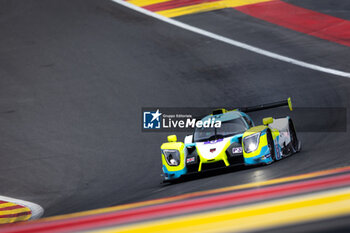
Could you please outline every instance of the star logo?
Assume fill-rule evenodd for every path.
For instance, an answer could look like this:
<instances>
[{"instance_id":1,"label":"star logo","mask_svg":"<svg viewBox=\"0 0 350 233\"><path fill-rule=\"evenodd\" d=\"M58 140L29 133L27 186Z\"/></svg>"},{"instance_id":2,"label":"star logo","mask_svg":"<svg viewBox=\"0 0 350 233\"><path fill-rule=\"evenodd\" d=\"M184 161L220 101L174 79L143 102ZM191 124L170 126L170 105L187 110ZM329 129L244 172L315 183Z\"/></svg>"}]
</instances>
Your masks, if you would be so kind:
<instances>
[{"instance_id":1,"label":"star logo","mask_svg":"<svg viewBox=\"0 0 350 233\"><path fill-rule=\"evenodd\" d=\"M161 119L162 112L161 114L158 108L156 111L144 111L143 114L143 128L146 129L160 129L161 127Z\"/></svg>"},{"instance_id":2,"label":"star logo","mask_svg":"<svg viewBox=\"0 0 350 233\"><path fill-rule=\"evenodd\" d=\"M151 113L151 114L153 117L151 121L152 122L155 120L159 121L159 115L160 117L162 113L159 113L159 109L156 109L158 110L154 113Z\"/></svg>"}]
</instances>

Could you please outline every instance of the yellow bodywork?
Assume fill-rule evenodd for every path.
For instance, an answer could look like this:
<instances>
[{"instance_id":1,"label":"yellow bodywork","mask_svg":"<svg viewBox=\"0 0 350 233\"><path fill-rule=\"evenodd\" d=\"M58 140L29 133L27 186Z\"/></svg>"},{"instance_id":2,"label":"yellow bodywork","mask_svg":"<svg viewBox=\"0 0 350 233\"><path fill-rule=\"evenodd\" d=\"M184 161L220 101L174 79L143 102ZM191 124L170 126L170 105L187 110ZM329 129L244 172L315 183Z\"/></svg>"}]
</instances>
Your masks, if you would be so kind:
<instances>
[{"instance_id":1,"label":"yellow bodywork","mask_svg":"<svg viewBox=\"0 0 350 233\"><path fill-rule=\"evenodd\" d=\"M230 145L231 144L230 141L227 141L225 145L220 154L219 154L213 159L205 159L200 153L198 149L197 152L200 157L200 162L198 170L200 172L202 168L202 164L205 163L212 163L220 161L224 161L225 165L228 166L230 165L227 158L226 151L226 150Z\"/></svg>"},{"instance_id":2,"label":"yellow bodywork","mask_svg":"<svg viewBox=\"0 0 350 233\"><path fill-rule=\"evenodd\" d=\"M171 150L178 150L180 154L180 164L177 166L170 166L167 162L162 151L162 163L166 168L170 172L174 172L182 170L186 168L185 159L185 144L182 142L176 142L173 134L168 138L170 142L164 143L162 144L161 149L164 150L168 149ZM202 169L202 164L207 163L213 163L221 161L225 161L224 162L226 166L230 166L227 156L226 151L231 144L230 140L228 140L223 148L219 154L215 158L211 159L207 159L201 155L200 150L196 149L197 153L200 158L200 161L198 171L199 173ZM261 155L262 149L268 145L267 134L263 133L264 134L260 135L258 147L254 152L247 153L243 149L243 156L246 158L250 158ZM251 128L244 133L242 138L258 133L262 132L269 127L265 125L256 126ZM270 129L274 141L279 134L279 131L276 129ZM242 146L244 149L244 145L242 141Z\"/></svg>"},{"instance_id":3,"label":"yellow bodywork","mask_svg":"<svg viewBox=\"0 0 350 233\"><path fill-rule=\"evenodd\" d=\"M261 151L263 147L268 145L267 136L267 134L262 134L264 135L260 135L259 143L258 147L255 151L248 153L245 152L245 150L243 150L243 154L245 158L249 158L254 157L260 155ZM256 126L251 128L244 133L242 138L244 139L246 137L263 131L268 127L264 125L259 125L261 126ZM279 134L279 131L275 129L271 129L271 133L274 141ZM242 140L242 145L244 149L244 140Z\"/></svg>"},{"instance_id":4,"label":"yellow bodywork","mask_svg":"<svg viewBox=\"0 0 350 233\"><path fill-rule=\"evenodd\" d=\"M288 106L290 111L293 111L292 103L291 98L290 96L287 100L288 102Z\"/></svg>"},{"instance_id":5,"label":"yellow bodywork","mask_svg":"<svg viewBox=\"0 0 350 233\"><path fill-rule=\"evenodd\" d=\"M267 125L266 126L272 123L273 123L273 118L271 117L266 117L268 118L263 118L263 125Z\"/></svg>"},{"instance_id":6,"label":"yellow bodywork","mask_svg":"<svg viewBox=\"0 0 350 233\"><path fill-rule=\"evenodd\" d=\"M177 140L177 136L175 135L170 135L167 137L169 143L170 142L176 142Z\"/></svg>"},{"instance_id":7,"label":"yellow bodywork","mask_svg":"<svg viewBox=\"0 0 350 233\"><path fill-rule=\"evenodd\" d=\"M185 165L185 161L184 148L185 147L184 143L180 142L166 142L168 143L163 143L161 147L162 150L166 149L177 150L180 152L180 164L177 166L170 166L165 159L165 157L163 153L162 154L162 164L165 165L169 172L170 171L178 171L184 169Z\"/></svg>"}]
</instances>

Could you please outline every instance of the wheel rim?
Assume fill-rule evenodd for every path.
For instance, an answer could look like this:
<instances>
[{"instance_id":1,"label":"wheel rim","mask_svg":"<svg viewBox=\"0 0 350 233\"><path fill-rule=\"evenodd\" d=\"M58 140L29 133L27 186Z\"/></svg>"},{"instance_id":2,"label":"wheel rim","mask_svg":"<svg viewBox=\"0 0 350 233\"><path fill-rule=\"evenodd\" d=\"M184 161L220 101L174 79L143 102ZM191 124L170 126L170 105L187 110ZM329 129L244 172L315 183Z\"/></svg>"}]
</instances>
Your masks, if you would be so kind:
<instances>
[{"instance_id":1,"label":"wheel rim","mask_svg":"<svg viewBox=\"0 0 350 233\"><path fill-rule=\"evenodd\" d=\"M272 160L274 161L275 159L275 154L273 149L274 149L272 145L272 138L271 134L268 133L267 138L268 136L268 146Z\"/></svg>"}]
</instances>

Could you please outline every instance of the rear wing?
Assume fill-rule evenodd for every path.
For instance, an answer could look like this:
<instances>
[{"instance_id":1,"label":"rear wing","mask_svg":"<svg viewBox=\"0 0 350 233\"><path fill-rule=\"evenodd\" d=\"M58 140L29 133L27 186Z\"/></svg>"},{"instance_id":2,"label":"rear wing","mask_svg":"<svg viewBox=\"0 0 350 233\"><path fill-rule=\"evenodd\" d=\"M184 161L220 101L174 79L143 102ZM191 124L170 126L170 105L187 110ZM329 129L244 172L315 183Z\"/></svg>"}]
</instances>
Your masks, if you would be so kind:
<instances>
[{"instance_id":1,"label":"rear wing","mask_svg":"<svg viewBox=\"0 0 350 233\"><path fill-rule=\"evenodd\" d=\"M263 110L267 109L280 107L284 106L288 106L291 112L293 110L292 105L291 98L289 97L288 99L276 102L263 104L249 107L239 108L238 110L242 111L243 112L251 112Z\"/></svg>"}]
</instances>

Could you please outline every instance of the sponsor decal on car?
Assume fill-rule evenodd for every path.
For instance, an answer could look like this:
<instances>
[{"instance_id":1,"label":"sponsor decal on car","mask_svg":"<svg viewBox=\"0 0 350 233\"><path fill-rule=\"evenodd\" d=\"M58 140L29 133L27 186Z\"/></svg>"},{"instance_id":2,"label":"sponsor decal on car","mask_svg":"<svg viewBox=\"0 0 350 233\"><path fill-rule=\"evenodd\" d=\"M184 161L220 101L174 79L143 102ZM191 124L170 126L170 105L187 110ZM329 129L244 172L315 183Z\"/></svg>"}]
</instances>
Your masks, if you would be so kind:
<instances>
[{"instance_id":1,"label":"sponsor decal on car","mask_svg":"<svg viewBox=\"0 0 350 233\"><path fill-rule=\"evenodd\" d=\"M232 151L233 154L238 153L243 153L242 147L234 147L233 146Z\"/></svg>"},{"instance_id":2,"label":"sponsor decal on car","mask_svg":"<svg viewBox=\"0 0 350 233\"><path fill-rule=\"evenodd\" d=\"M213 140L204 142L204 144L213 144L223 141L223 139L216 139L218 140Z\"/></svg>"},{"instance_id":3,"label":"sponsor decal on car","mask_svg":"<svg viewBox=\"0 0 350 233\"><path fill-rule=\"evenodd\" d=\"M190 163L195 162L195 157L190 157L192 158L187 158L186 161L186 163Z\"/></svg>"}]
</instances>

